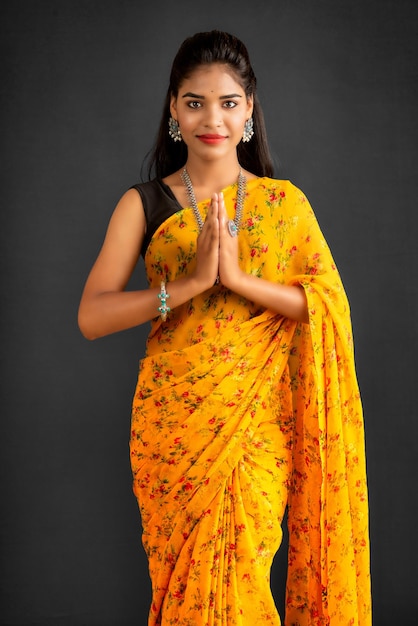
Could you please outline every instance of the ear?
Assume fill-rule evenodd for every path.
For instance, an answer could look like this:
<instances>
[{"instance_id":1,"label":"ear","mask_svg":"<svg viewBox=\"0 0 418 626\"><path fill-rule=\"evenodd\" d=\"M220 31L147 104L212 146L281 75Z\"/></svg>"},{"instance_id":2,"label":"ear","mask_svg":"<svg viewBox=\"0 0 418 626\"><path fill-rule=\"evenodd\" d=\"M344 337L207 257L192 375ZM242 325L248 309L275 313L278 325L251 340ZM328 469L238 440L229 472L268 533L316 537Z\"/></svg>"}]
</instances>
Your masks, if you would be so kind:
<instances>
[{"instance_id":1,"label":"ear","mask_svg":"<svg viewBox=\"0 0 418 626\"><path fill-rule=\"evenodd\" d=\"M253 95L249 95L247 99L247 119L251 118L251 117L253 113L254 104L254 100Z\"/></svg>"},{"instance_id":2,"label":"ear","mask_svg":"<svg viewBox=\"0 0 418 626\"><path fill-rule=\"evenodd\" d=\"M170 112L171 116L175 119L177 119L177 98L172 95L170 99Z\"/></svg>"}]
</instances>

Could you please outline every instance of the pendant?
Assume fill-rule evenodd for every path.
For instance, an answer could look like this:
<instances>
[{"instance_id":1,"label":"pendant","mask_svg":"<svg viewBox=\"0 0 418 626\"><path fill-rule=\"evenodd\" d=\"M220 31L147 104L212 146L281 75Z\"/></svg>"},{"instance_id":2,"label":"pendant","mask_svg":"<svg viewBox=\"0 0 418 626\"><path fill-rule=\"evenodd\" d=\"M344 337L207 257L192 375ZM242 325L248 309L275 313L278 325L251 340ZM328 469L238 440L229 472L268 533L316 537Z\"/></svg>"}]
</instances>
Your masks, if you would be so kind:
<instances>
[{"instance_id":1,"label":"pendant","mask_svg":"<svg viewBox=\"0 0 418 626\"><path fill-rule=\"evenodd\" d=\"M231 237L236 237L238 233L238 229L234 221L235 220L229 220L227 223L228 230Z\"/></svg>"}]
</instances>

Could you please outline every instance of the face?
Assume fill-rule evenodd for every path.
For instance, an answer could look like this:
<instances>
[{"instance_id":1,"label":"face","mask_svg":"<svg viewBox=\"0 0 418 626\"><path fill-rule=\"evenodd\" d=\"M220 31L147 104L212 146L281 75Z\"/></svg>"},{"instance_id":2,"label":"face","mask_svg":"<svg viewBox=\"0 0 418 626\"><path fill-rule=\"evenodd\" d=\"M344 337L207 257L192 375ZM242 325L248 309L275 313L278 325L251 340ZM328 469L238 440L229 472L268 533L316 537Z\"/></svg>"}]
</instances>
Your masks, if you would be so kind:
<instances>
[{"instance_id":1,"label":"face","mask_svg":"<svg viewBox=\"0 0 418 626\"><path fill-rule=\"evenodd\" d=\"M181 84L177 97L172 99L170 109L172 117L178 121L183 140L188 147L189 157L194 154L206 159L218 158L236 150L236 147L242 138L245 121L251 117L253 108L252 98L247 99L245 92L225 65L213 64L199 68Z\"/></svg>"}]
</instances>

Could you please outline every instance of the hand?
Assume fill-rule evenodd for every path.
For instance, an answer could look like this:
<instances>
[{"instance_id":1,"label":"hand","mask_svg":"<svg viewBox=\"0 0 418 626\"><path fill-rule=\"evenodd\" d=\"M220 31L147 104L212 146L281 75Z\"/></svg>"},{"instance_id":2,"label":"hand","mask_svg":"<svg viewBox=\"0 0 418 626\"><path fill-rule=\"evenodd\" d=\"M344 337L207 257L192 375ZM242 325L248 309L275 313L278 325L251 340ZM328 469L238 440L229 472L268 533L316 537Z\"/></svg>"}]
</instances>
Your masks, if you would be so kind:
<instances>
[{"instance_id":1,"label":"hand","mask_svg":"<svg viewBox=\"0 0 418 626\"><path fill-rule=\"evenodd\" d=\"M197 241L196 264L196 269L194 273L194 278L202 287L202 291L206 290L213 286L219 274L219 224L218 213L219 207L218 194L214 194L207 215L204 225Z\"/></svg>"},{"instance_id":2,"label":"hand","mask_svg":"<svg viewBox=\"0 0 418 626\"><path fill-rule=\"evenodd\" d=\"M238 237L232 237L229 232L227 223L229 219L224 202L223 194L221 192L218 197L218 210L219 232L219 274L221 283L232 290L236 291L235 287L239 282L240 278L243 273L239 266L238 257Z\"/></svg>"}]
</instances>

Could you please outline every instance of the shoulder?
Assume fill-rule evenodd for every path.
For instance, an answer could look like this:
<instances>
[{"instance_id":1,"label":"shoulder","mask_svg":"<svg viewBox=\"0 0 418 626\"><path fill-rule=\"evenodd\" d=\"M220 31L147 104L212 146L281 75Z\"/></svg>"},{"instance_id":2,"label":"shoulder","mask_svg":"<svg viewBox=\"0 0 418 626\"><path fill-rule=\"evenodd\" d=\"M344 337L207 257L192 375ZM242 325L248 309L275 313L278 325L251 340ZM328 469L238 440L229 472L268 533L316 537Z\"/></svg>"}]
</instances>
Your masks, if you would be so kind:
<instances>
[{"instance_id":1,"label":"shoulder","mask_svg":"<svg viewBox=\"0 0 418 626\"><path fill-rule=\"evenodd\" d=\"M259 179L260 185L264 190L273 192L277 192L283 197L297 197L304 196L303 191L288 179L279 179L264 177Z\"/></svg>"},{"instance_id":2,"label":"shoulder","mask_svg":"<svg viewBox=\"0 0 418 626\"><path fill-rule=\"evenodd\" d=\"M123 193L117 203L111 218L111 225L121 225L126 224L128 228L135 224L135 225L144 223L144 210L142 198L137 189L133 187L131 187Z\"/></svg>"},{"instance_id":3,"label":"shoulder","mask_svg":"<svg viewBox=\"0 0 418 626\"><path fill-rule=\"evenodd\" d=\"M257 186L258 200L265 206L270 216L280 220L283 219L293 222L307 219L311 220L314 216L313 210L304 192L297 186L289 180L285 179L276 179L265 177L259 179L259 183Z\"/></svg>"},{"instance_id":4,"label":"shoulder","mask_svg":"<svg viewBox=\"0 0 418 626\"><path fill-rule=\"evenodd\" d=\"M154 179L152 180L133 184L126 193L128 193L132 190L138 194L142 197L151 193L154 193L160 189L161 189L161 185L160 180Z\"/></svg>"},{"instance_id":5,"label":"shoulder","mask_svg":"<svg viewBox=\"0 0 418 626\"><path fill-rule=\"evenodd\" d=\"M287 205L287 208L307 203L307 199L303 191L289 180L276 178L270 178L266 176L258 179L257 192L264 196L265 201L270 203L282 205Z\"/></svg>"}]
</instances>

